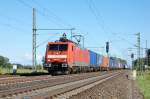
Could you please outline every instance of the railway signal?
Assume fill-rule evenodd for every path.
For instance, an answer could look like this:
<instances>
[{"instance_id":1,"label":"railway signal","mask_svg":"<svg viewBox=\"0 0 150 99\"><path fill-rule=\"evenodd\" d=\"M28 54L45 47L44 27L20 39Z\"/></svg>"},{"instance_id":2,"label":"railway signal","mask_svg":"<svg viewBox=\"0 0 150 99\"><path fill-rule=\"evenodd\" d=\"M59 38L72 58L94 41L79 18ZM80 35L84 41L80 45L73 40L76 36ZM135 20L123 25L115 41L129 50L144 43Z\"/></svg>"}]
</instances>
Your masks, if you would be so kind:
<instances>
[{"instance_id":1,"label":"railway signal","mask_svg":"<svg viewBox=\"0 0 150 99\"><path fill-rule=\"evenodd\" d=\"M134 54L132 52L131 56L132 62L132 69L133 71L134 63Z\"/></svg>"},{"instance_id":2,"label":"railway signal","mask_svg":"<svg viewBox=\"0 0 150 99\"><path fill-rule=\"evenodd\" d=\"M110 52L109 51L109 42L106 42L106 53Z\"/></svg>"},{"instance_id":3,"label":"railway signal","mask_svg":"<svg viewBox=\"0 0 150 99\"><path fill-rule=\"evenodd\" d=\"M132 60L134 58L134 54L132 52L131 56Z\"/></svg>"}]
</instances>

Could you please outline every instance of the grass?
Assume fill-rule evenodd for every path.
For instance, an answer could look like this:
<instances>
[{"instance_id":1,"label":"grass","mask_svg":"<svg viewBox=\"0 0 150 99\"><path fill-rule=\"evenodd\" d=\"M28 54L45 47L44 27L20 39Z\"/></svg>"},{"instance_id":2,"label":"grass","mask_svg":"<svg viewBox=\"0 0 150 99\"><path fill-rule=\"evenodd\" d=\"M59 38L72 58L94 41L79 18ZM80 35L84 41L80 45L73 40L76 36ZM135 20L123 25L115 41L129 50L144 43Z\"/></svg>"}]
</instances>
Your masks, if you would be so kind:
<instances>
[{"instance_id":1,"label":"grass","mask_svg":"<svg viewBox=\"0 0 150 99\"><path fill-rule=\"evenodd\" d=\"M12 68L8 69L10 68L4 68L0 67L0 74L5 74L9 73L7 74L12 73Z\"/></svg>"},{"instance_id":2,"label":"grass","mask_svg":"<svg viewBox=\"0 0 150 99\"><path fill-rule=\"evenodd\" d=\"M4 68L0 67L0 74L12 74L13 72L12 68ZM25 73L32 73L34 71L32 69L18 68L17 71L18 74ZM37 72L41 72L46 73L48 72L44 70L37 70Z\"/></svg>"},{"instance_id":3,"label":"grass","mask_svg":"<svg viewBox=\"0 0 150 99\"><path fill-rule=\"evenodd\" d=\"M144 99L150 99L150 72L145 72L147 73L143 73L143 75L137 77L137 81L142 93L144 94Z\"/></svg>"}]
</instances>

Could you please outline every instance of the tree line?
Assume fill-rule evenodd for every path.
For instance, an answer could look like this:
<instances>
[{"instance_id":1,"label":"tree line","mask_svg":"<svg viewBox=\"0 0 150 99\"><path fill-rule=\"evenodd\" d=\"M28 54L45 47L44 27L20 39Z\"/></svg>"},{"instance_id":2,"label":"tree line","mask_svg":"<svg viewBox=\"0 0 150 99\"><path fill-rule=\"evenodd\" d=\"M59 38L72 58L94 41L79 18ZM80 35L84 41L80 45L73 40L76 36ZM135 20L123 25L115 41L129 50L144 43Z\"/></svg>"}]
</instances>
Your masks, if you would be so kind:
<instances>
[{"instance_id":1,"label":"tree line","mask_svg":"<svg viewBox=\"0 0 150 99\"><path fill-rule=\"evenodd\" d=\"M0 67L7 68L11 68L12 66L12 64L10 63L8 58L3 56L0 56Z\"/></svg>"},{"instance_id":2,"label":"tree line","mask_svg":"<svg viewBox=\"0 0 150 99\"><path fill-rule=\"evenodd\" d=\"M10 63L9 58L5 57L0 55L0 68L12 68L14 64L17 65L17 68L23 68L28 69L32 69L32 66L30 65L25 65L13 63ZM35 67L38 69L42 69L42 66L43 65L39 64Z\"/></svg>"}]
</instances>

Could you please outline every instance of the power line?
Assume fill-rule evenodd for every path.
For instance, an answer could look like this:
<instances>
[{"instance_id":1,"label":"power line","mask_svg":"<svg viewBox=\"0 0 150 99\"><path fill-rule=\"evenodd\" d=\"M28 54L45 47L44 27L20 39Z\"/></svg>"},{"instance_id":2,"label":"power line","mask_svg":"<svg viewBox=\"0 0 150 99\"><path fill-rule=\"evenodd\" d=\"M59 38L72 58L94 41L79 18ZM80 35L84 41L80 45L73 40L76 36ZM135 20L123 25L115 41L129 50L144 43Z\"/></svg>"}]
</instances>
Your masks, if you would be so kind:
<instances>
[{"instance_id":1,"label":"power line","mask_svg":"<svg viewBox=\"0 0 150 99\"><path fill-rule=\"evenodd\" d=\"M104 26L105 23L103 19L101 14L99 12L93 0L86 0L89 2L87 2L89 7L91 11L95 17L97 21L98 25L100 25L105 33L111 33L116 36L120 39L124 41L127 41L125 42L133 46L134 45L136 45L132 43L126 39L118 35L120 33L115 33L112 31L111 30L111 29L107 27L107 29L104 28L107 26ZM100 19L99 19L100 17L102 21L100 23ZM103 24L100 24L101 23Z\"/></svg>"},{"instance_id":2,"label":"power line","mask_svg":"<svg viewBox=\"0 0 150 99\"><path fill-rule=\"evenodd\" d=\"M43 12L47 13L47 16L53 17L55 21L57 21L59 23L65 26L65 27L68 26L68 27L75 27L69 23L67 22L57 15L52 11L51 10L43 6L39 2L37 2L38 1L32 0L37 5L43 10ZM79 28L78 29L81 33L83 33L83 30ZM71 37L73 37L71 36ZM49 14L50 13L50 14ZM84 31L85 31L85 30ZM82 31L82 32L81 31ZM71 33L72 34L72 33ZM72 39L72 38L71 39Z\"/></svg>"},{"instance_id":3,"label":"power line","mask_svg":"<svg viewBox=\"0 0 150 99\"><path fill-rule=\"evenodd\" d=\"M8 20L9 22L12 21L16 23L23 24L21 23L25 23L23 21L17 18L11 16L11 17L4 14L0 14L0 17L4 17L3 18Z\"/></svg>"},{"instance_id":4,"label":"power line","mask_svg":"<svg viewBox=\"0 0 150 99\"><path fill-rule=\"evenodd\" d=\"M61 27L66 27L66 26L70 27L74 27L72 25L68 23L63 20L58 16L54 13L45 7L44 7L38 2L34 0L32 0L33 3L37 5L39 5L37 6L41 8L40 9L36 9L36 12L44 17L49 18L47 19L51 20L52 23L56 24ZM28 3L23 0L17 0L18 2L31 9L34 7L32 5ZM78 30L82 30L80 29L78 28Z\"/></svg>"},{"instance_id":5,"label":"power line","mask_svg":"<svg viewBox=\"0 0 150 99\"><path fill-rule=\"evenodd\" d=\"M35 0L31 0L37 5L41 7L39 8L42 8L44 12L49 12L47 14L52 17L57 21L58 21L64 25L64 22L67 26L71 27L73 26L69 24L63 20L58 16L50 10L44 7L36 1ZM49 14L50 13L52 14Z\"/></svg>"},{"instance_id":6,"label":"power line","mask_svg":"<svg viewBox=\"0 0 150 99\"><path fill-rule=\"evenodd\" d=\"M62 27L63 25L63 27L66 26L72 27L71 26L70 24L65 25L67 24L60 18L58 16L48 9L44 7L36 1L34 0L32 0L32 2L39 6L43 11L39 10L41 9L36 9L36 12L41 15L45 17L46 17L52 21L53 21L53 23L57 24L57 25ZM32 9L34 7L24 1L22 0L16 0L19 1L21 3L25 6ZM52 14L49 14L50 13ZM53 17L53 18L52 19L52 17Z\"/></svg>"},{"instance_id":7,"label":"power line","mask_svg":"<svg viewBox=\"0 0 150 99\"><path fill-rule=\"evenodd\" d=\"M34 7L30 5L25 2L26 1L21 0L17 0L18 2L31 9Z\"/></svg>"},{"instance_id":8,"label":"power line","mask_svg":"<svg viewBox=\"0 0 150 99\"><path fill-rule=\"evenodd\" d=\"M106 33L104 26L105 25L101 25L101 23L99 19L99 16L97 10L96 10L94 5L92 1L93 0L87 0L88 6L93 15L94 15L98 25L102 28L105 33Z\"/></svg>"},{"instance_id":9,"label":"power line","mask_svg":"<svg viewBox=\"0 0 150 99\"><path fill-rule=\"evenodd\" d=\"M102 17L103 16L99 15L99 14L97 9L93 1L91 0L91 4L89 1L88 4L91 11L95 17L98 23L98 25L100 25L105 33L107 33L105 30L105 28L103 24L102 26L100 23L99 17L101 17L102 20ZM104 25L104 23L103 19L102 22ZM94 11L94 9L95 9L95 10Z\"/></svg>"},{"instance_id":10,"label":"power line","mask_svg":"<svg viewBox=\"0 0 150 99\"><path fill-rule=\"evenodd\" d=\"M60 33L56 33L52 36L49 37L49 38L42 42L38 45L36 46L37 48L43 45L48 42L50 38L54 38L52 37L55 36Z\"/></svg>"},{"instance_id":11,"label":"power line","mask_svg":"<svg viewBox=\"0 0 150 99\"><path fill-rule=\"evenodd\" d=\"M14 30L15 30L19 31L17 30L22 31L20 32L25 34L27 33L23 33L28 31L22 28L16 27L15 26L8 23L0 22L0 25L10 28ZM25 32L22 32L23 31Z\"/></svg>"},{"instance_id":12,"label":"power line","mask_svg":"<svg viewBox=\"0 0 150 99\"><path fill-rule=\"evenodd\" d=\"M41 15L45 17L46 17L52 21L50 22L54 22L52 23L59 25L57 26L62 26L61 23L57 22L59 21L55 22L56 20L55 21L53 20L49 17L47 16L50 16L46 13L43 13L43 11L41 11L38 9L36 9L36 12ZM27 3L23 0L17 0L18 2L31 9L33 8L33 6Z\"/></svg>"}]
</instances>

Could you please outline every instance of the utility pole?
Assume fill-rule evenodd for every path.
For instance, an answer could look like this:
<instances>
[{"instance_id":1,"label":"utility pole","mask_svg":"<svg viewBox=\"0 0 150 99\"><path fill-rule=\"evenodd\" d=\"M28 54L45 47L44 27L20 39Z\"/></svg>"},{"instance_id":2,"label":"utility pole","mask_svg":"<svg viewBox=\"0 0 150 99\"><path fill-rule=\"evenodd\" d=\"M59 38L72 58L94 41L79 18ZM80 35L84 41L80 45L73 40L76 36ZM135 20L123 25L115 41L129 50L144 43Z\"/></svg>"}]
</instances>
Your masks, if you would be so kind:
<instances>
[{"instance_id":1,"label":"utility pole","mask_svg":"<svg viewBox=\"0 0 150 99\"><path fill-rule=\"evenodd\" d=\"M138 65L138 66L141 73L141 69L140 56L140 33L135 34L137 35L137 57L138 63L137 61ZM136 69L138 69L137 67Z\"/></svg>"},{"instance_id":2,"label":"utility pole","mask_svg":"<svg viewBox=\"0 0 150 99\"><path fill-rule=\"evenodd\" d=\"M33 31L32 36L32 60L33 70L36 71L36 10L37 9L33 8L33 22L32 33Z\"/></svg>"}]
</instances>

